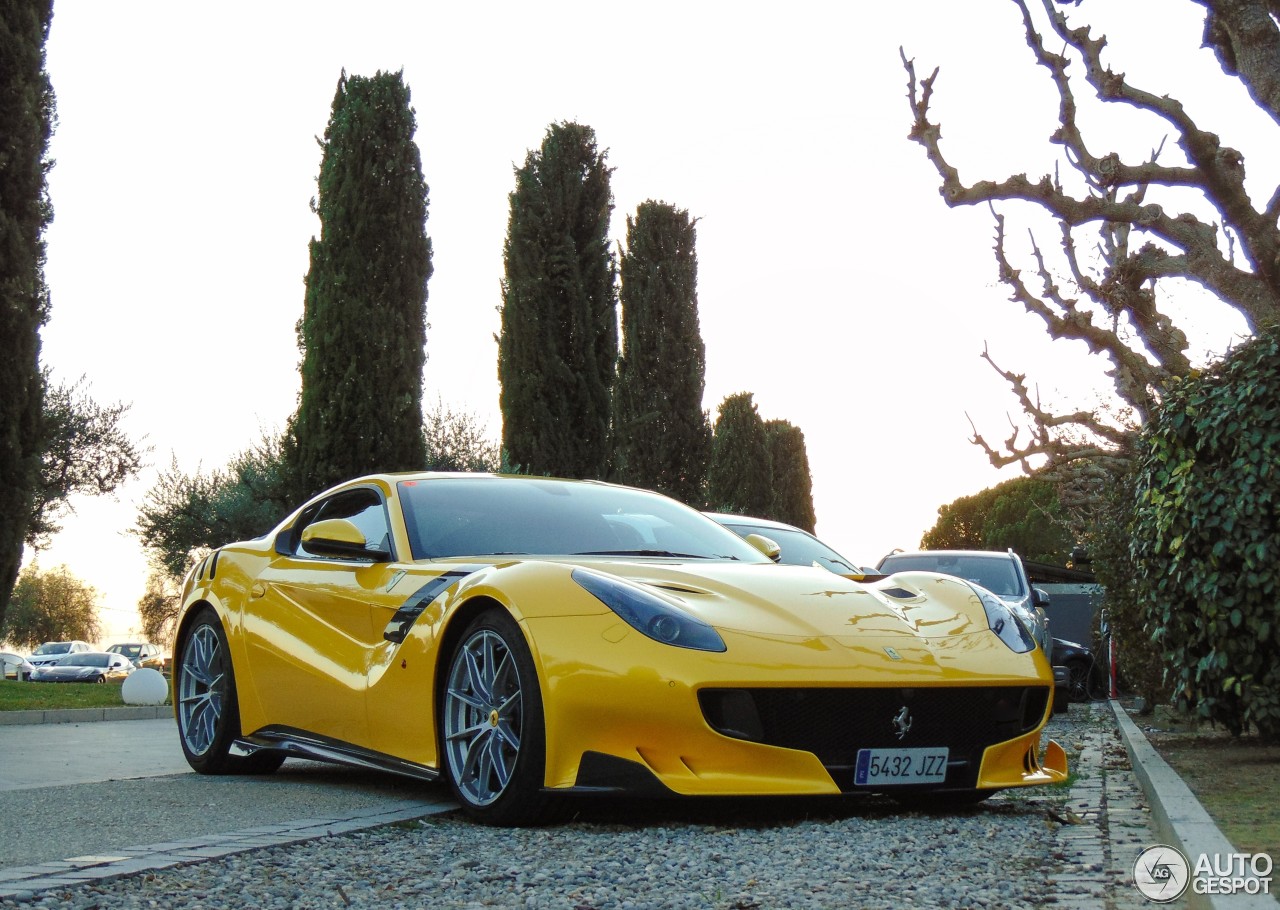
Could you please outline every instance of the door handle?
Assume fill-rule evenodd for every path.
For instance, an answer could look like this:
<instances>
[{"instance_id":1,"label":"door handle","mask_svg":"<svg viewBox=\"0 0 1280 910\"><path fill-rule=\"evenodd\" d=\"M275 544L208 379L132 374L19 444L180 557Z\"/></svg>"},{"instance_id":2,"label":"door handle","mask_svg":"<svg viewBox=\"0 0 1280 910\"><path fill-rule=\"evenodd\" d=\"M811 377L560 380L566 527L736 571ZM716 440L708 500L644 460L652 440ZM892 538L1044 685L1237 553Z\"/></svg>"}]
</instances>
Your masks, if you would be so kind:
<instances>
[{"instance_id":1,"label":"door handle","mask_svg":"<svg viewBox=\"0 0 1280 910\"><path fill-rule=\"evenodd\" d=\"M261 582L255 582L251 588L251 596L254 598L260 598L266 594L266 586Z\"/></svg>"}]
</instances>

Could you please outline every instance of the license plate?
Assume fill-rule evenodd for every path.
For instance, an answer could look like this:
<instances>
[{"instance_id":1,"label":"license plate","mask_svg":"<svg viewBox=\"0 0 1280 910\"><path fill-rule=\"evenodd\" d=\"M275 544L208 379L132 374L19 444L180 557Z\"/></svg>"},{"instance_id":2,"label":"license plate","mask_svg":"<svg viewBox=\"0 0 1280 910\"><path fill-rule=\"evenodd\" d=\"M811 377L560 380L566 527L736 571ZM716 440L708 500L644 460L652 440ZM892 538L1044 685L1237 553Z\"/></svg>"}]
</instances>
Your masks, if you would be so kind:
<instances>
[{"instance_id":1,"label":"license plate","mask_svg":"<svg viewBox=\"0 0 1280 910\"><path fill-rule=\"evenodd\" d=\"M945 781L949 752L948 748L904 748L900 749L863 749L858 751L855 775L855 786L878 786L941 783Z\"/></svg>"}]
</instances>

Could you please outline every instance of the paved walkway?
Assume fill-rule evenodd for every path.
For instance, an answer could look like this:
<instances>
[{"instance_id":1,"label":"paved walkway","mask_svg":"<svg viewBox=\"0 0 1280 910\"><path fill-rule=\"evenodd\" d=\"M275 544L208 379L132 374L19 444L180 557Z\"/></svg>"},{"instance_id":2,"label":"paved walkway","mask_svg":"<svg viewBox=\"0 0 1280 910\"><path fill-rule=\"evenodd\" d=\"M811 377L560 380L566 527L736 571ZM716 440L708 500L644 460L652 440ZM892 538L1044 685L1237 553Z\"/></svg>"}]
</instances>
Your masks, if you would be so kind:
<instances>
[{"instance_id":1,"label":"paved walkway","mask_svg":"<svg viewBox=\"0 0 1280 910\"><path fill-rule=\"evenodd\" d=\"M1133 885L1132 866L1143 849L1159 842L1145 793L1131 767L1125 745L1109 702L1098 702L1070 707L1072 738L1061 744L1073 753L1079 748L1079 756L1072 764L1073 782L1056 828L1057 854L1064 867L1052 880L1051 892L1056 896L1056 907L1084 910L1135 910L1152 906ZM1180 901L1169 905L1177 908L1185 905Z\"/></svg>"},{"instance_id":2,"label":"paved walkway","mask_svg":"<svg viewBox=\"0 0 1280 910\"><path fill-rule=\"evenodd\" d=\"M169 717L163 719L126 719L113 723L41 723L18 726L6 724L0 727L0 791L63 786L101 781L146 777L191 772L178 743L175 720ZM0 861L5 852L0 848Z\"/></svg>"},{"instance_id":3,"label":"paved walkway","mask_svg":"<svg viewBox=\"0 0 1280 910\"><path fill-rule=\"evenodd\" d=\"M295 760L270 777L246 778L208 777L193 773L182 755L172 715L156 719L129 719L108 723L40 723L0 725L0 898L28 898L47 890L213 858L264 847L294 843L413 819L456 808L446 788L381 774ZM129 709L122 709L115 717L133 718Z\"/></svg>"}]
</instances>

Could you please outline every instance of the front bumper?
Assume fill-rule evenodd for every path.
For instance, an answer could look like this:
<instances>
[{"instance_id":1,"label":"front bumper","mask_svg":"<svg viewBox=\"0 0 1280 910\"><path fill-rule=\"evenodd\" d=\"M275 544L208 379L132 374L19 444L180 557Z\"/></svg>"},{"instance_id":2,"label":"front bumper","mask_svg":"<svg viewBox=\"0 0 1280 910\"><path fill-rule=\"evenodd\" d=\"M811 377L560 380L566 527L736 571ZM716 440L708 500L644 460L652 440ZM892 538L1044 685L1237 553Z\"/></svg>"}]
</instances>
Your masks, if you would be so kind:
<instances>
[{"instance_id":1,"label":"front bumper","mask_svg":"<svg viewBox=\"0 0 1280 910\"><path fill-rule=\"evenodd\" d=\"M889 659L876 641L820 639L784 641L726 632L727 653L713 655L660 645L601 616L601 637L590 643L582 640L583 618L570 625L556 619L530 620L542 665L547 739L546 787L559 791L651 791L693 796L816 795L858 792L853 772L858 749L945 745L950 751L946 781L927 790L997 789L1053 783L1067 778L1065 754L1055 742L1041 751L1040 732L1049 715L1050 671L1042 656L1015 655L992 635L966 636L916 649L895 640L897 658ZM759 725L752 728L718 693L749 693ZM896 740L892 720L903 705L918 717L909 742ZM555 659L562 654L592 655L592 661Z\"/></svg>"}]
</instances>

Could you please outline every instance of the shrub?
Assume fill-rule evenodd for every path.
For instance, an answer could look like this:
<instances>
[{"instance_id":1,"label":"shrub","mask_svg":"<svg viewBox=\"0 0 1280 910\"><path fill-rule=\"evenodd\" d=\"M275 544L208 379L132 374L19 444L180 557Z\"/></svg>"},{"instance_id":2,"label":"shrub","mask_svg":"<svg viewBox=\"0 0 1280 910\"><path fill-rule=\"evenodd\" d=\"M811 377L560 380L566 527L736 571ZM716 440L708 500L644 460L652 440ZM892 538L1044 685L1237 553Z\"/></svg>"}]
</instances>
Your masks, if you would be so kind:
<instances>
[{"instance_id":1,"label":"shrub","mask_svg":"<svg viewBox=\"0 0 1280 910\"><path fill-rule=\"evenodd\" d=\"M1141 602L1149 625L1162 645L1175 700L1239 735L1251 722L1264 737L1280 735L1280 508L1280 329L1273 328L1259 335L1212 369L1174 385L1141 438L1131 545Z\"/></svg>"}]
</instances>

